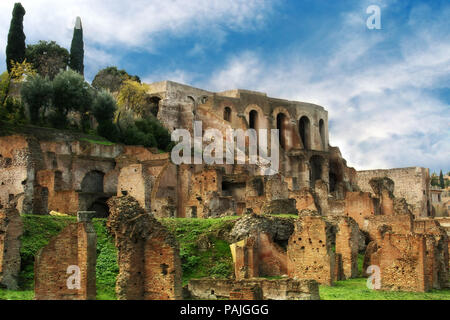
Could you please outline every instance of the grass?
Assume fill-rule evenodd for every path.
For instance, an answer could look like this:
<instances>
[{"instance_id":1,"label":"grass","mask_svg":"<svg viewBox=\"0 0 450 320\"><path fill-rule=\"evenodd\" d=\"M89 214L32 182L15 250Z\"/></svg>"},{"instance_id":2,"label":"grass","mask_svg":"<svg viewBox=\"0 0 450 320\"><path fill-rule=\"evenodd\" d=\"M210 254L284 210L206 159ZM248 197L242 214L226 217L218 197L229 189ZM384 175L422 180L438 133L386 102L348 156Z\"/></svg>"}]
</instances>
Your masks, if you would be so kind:
<instances>
[{"instance_id":1,"label":"grass","mask_svg":"<svg viewBox=\"0 0 450 320\"><path fill-rule=\"evenodd\" d=\"M78 140L82 141L89 142L89 143L102 145L109 146L115 145L115 143L105 140L100 140L88 138L81 138Z\"/></svg>"},{"instance_id":2,"label":"grass","mask_svg":"<svg viewBox=\"0 0 450 320\"><path fill-rule=\"evenodd\" d=\"M33 291L34 287L34 260L37 253L40 249L48 244L51 239L62 231L68 224L76 222L76 218L72 217L27 215L22 215L24 226L24 233L22 237L21 256L21 271L19 277L19 285L22 291L18 291L0 290L0 299L25 300L33 299L34 295ZM113 240L107 233L105 225L106 219L94 219L93 223L97 234L97 264L96 268L97 276L97 300L115 300L115 283L118 272L117 255Z\"/></svg>"},{"instance_id":3,"label":"grass","mask_svg":"<svg viewBox=\"0 0 450 320\"><path fill-rule=\"evenodd\" d=\"M231 230L236 216L218 219L163 219L159 220L174 234L180 244L180 253L183 271L183 285L187 284L190 279L208 277L223 279L233 277L233 266L231 252L225 235ZM76 221L74 217L23 215L24 231L22 238L21 256L22 262L19 280L20 290L15 291L0 289L0 300L30 300L34 298L33 286L34 282L34 258L37 252L43 247L67 225ZM420 293L385 291L373 291L366 287L366 279L361 278L336 282L334 286L320 286L320 295L323 300L450 300L450 289L442 290L436 290L426 293ZM113 240L107 233L105 219L94 219L93 223L97 234L97 265L96 269L97 281L97 300L115 300L115 283L118 272L117 253ZM358 260L359 270L362 271L363 256L359 255ZM280 277L270 277L276 279Z\"/></svg>"},{"instance_id":4,"label":"grass","mask_svg":"<svg viewBox=\"0 0 450 320\"><path fill-rule=\"evenodd\" d=\"M180 255L182 263L183 273L183 285L186 285L190 279L208 277L220 279L230 278L234 273L231 251L229 247L229 243L224 239L224 234L232 229L234 217L228 217L219 219L162 219L161 221L170 231L174 233L180 245Z\"/></svg>"},{"instance_id":5,"label":"grass","mask_svg":"<svg viewBox=\"0 0 450 320\"><path fill-rule=\"evenodd\" d=\"M408 292L386 291L381 291L368 289L366 285L367 279L365 278L361 278L335 282L337 283L332 287L324 285L320 285L320 296L322 300L450 300L450 289L439 290L435 290L425 293Z\"/></svg>"}]
</instances>

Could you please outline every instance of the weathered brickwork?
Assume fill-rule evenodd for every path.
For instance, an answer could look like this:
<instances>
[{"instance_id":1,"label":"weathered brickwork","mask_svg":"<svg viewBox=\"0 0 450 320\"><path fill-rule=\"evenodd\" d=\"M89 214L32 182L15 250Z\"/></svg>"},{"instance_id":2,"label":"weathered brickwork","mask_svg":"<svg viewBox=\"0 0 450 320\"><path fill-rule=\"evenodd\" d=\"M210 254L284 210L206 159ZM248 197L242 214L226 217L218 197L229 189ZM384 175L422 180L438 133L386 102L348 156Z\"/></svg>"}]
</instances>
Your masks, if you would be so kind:
<instances>
[{"instance_id":1,"label":"weathered brickwork","mask_svg":"<svg viewBox=\"0 0 450 320\"><path fill-rule=\"evenodd\" d=\"M179 248L175 238L151 215L138 205L138 201L130 196L120 197L114 197L108 201L111 213L107 223L108 230L114 236L118 253L119 273L116 284L116 290L117 298L121 300L168 300L181 299L181 263L179 255Z\"/></svg>"},{"instance_id":2,"label":"weathered brickwork","mask_svg":"<svg viewBox=\"0 0 450 320\"><path fill-rule=\"evenodd\" d=\"M234 298L243 297L251 298L255 296L246 289L242 290L241 288L260 288L262 296L262 300L320 300L318 282L311 280L301 280L287 279L271 280L259 278L250 279L237 281L233 280L201 279L190 280L188 286L188 290L192 298L197 299L207 299L211 300L222 299L230 299L232 295Z\"/></svg>"},{"instance_id":3,"label":"weathered brickwork","mask_svg":"<svg viewBox=\"0 0 450 320\"><path fill-rule=\"evenodd\" d=\"M413 234L399 234L387 233L384 237L379 250L375 253L378 257L381 273L381 289L386 290L412 291L423 292L430 290L430 285L427 280L426 255L426 239L423 235Z\"/></svg>"},{"instance_id":4,"label":"weathered brickwork","mask_svg":"<svg viewBox=\"0 0 450 320\"><path fill-rule=\"evenodd\" d=\"M335 244L335 251L337 255L340 255L341 259L343 277L344 279L355 278L358 276L358 260L359 238L360 234L358 224L352 219L347 217L343 217L338 219L337 224L337 230Z\"/></svg>"},{"instance_id":5,"label":"weathered brickwork","mask_svg":"<svg viewBox=\"0 0 450 320\"><path fill-rule=\"evenodd\" d=\"M332 285L334 281L335 263L335 255L331 248L332 242L329 229L330 225L321 217L314 217L303 217L297 220L295 224L295 230L289 241L287 252L288 258L288 273L289 277L299 279L312 279L323 284Z\"/></svg>"},{"instance_id":6,"label":"weathered brickwork","mask_svg":"<svg viewBox=\"0 0 450 320\"><path fill-rule=\"evenodd\" d=\"M235 243L230 246L235 266L235 278L238 280L269 276L279 276L287 274L287 255L285 250L275 243L274 243L269 234L265 233L259 233L253 235L242 241Z\"/></svg>"},{"instance_id":7,"label":"weathered brickwork","mask_svg":"<svg viewBox=\"0 0 450 320\"><path fill-rule=\"evenodd\" d=\"M13 208L6 208L4 209L0 209L0 287L5 287L10 290L18 290L18 278L21 264L20 249L21 243L20 238L23 233L23 223L18 211Z\"/></svg>"},{"instance_id":8,"label":"weathered brickwork","mask_svg":"<svg viewBox=\"0 0 450 320\"><path fill-rule=\"evenodd\" d=\"M410 168L404 168L384 170L379 170L357 171L357 183L363 192L371 192L372 189L369 183L371 179L389 177L395 184L394 196L397 198L405 198L411 209L415 217L427 217L430 213L430 205L427 203L430 198L430 190L429 185L430 181L429 170L424 168L414 167Z\"/></svg>"},{"instance_id":9,"label":"weathered brickwork","mask_svg":"<svg viewBox=\"0 0 450 320\"><path fill-rule=\"evenodd\" d=\"M92 212L80 212L78 215L78 223L72 224L68 226L59 234L50 241L48 245L40 250L36 257L34 269L35 280L34 291L36 300L96 300L96 234L91 221ZM74 267L79 268L79 288L77 288L76 273L75 269L69 269L69 267Z\"/></svg>"}]
</instances>

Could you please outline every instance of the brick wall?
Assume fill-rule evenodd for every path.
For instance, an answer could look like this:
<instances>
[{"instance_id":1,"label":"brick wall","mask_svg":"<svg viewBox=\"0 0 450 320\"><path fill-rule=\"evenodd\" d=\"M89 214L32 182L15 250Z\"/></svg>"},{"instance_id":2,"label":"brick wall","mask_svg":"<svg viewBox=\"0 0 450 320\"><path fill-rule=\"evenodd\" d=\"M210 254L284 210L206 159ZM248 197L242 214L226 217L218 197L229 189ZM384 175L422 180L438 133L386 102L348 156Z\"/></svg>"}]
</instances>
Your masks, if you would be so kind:
<instances>
[{"instance_id":1,"label":"brick wall","mask_svg":"<svg viewBox=\"0 0 450 320\"><path fill-rule=\"evenodd\" d=\"M20 270L20 265L21 261L20 254L20 249L21 243L20 238L23 233L23 223L18 211L15 209L9 208L0 210L0 284L10 290L18 290L18 278Z\"/></svg>"},{"instance_id":2,"label":"brick wall","mask_svg":"<svg viewBox=\"0 0 450 320\"><path fill-rule=\"evenodd\" d=\"M405 198L408 204L412 205L413 214L417 217L422 217L427 216L427 201L429 198L429 170L424 168L414 167L410 168L404 168L385 170L379 170L357 171L357 182L362 191L367 192L372 192L369 181L374 178L380 178L387 177L393 180L395 184L394 196L397 198Z\"/></svg>"},{"instance_id":3,"label":"brick wall","mask_svg":"<svg viewBox=\"0 0 450 320\"><path fill-rule=\"evenodd\" d=\"M332 285L334 280L334 271L335 257L331 247L331 238L329 234L329 224L321 217L306 216L297 220L295 224L295 230L290 238L287 251L288 259L288 274L290 278L305 279L312 279L323 284Z\"/></svg>"},{"instance_id":4,"label":"brick wall","mask_svg":"<svg viewBox=\"0 0 450 320\"><path fill-rule=\"evenodd\" d=\"M96 278L95 274L96 258L96 234L90 219L79 215L79 222L68 226L59 234L50 241L48 245L40 250L37 255L34 269L35 281L35 300L96 300ZM69 266L77 266L80 271L80 285L79 289L68 288L68 280L71 275L68 271Z\"/></svg>"}]
</instances>

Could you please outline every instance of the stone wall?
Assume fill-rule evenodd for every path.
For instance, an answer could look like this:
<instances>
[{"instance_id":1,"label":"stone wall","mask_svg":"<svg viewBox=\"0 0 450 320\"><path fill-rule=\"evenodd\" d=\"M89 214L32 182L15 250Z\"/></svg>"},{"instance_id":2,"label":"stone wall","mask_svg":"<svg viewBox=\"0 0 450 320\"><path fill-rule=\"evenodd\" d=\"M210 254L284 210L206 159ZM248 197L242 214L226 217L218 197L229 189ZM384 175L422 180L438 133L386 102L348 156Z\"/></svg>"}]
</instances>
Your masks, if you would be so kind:
<instances>
[{"instance_id":1,"label":"stone wall","mask_svg":"<svg viewBox=\"0 0 450 320\"><path fill-rule=\"evenodd\" d=\"M115 197L107 201L111 212L107 224L108 230L114 237L118 253L119 273L116 284L116 292L118 300L168 300L181 299L181 287L182 275L178 244L173 236L150 214L140 207L136 199L129 196L119 198Z\"/></svg>"},{"instance_id":2,"label":"stone wall","mask_svg":"<svg viewBox=\"0 0 450 320\"><path fill-rule=\"evenodd\" d=\"M48 245L40 250L36 256L34 271L35 280L34 291L36 300L96 300L96 232L91 222L92 212L78 212L78 223L72 224L68 226L59 234L50 241ZM79 269L79 277L77 281L77 271L74 267Z\"/></svg>"},{"instance_id":3,"label":"stone wall","mask_svg":"<svg viewBox=\"0 0 450 320\"><path fill-rule=\"evenodd\" d=\"M21 243L20 238L23 233L23 223L19 213L15 208L5 208L0 210L0 287L5 287L10 290L18 290L18 278L21 264L20 249Z\"/></svg>"},{"instance_id":4,"label":"stone wall","mask_svg":"<svg viewBox=\"0 0 450 320\"><path fill-rule=\"evenodd\" d=\"M411 205L411 210L416 217L425 217L429 215L429 207L427 204L430 198L429 191L429 185L430 179L429 174L429 170L424 168L415 167L411 168L404 168L384 170L357 171L357 182L362 191L367 192L372 192L372 189L369 183L371 179L387 177L393 180L395 184L394 196L397 198L405 198L409 205Z\"/></svg>"},{"instance_id":5,"label":"stone wall","mask_svg":"<svg viewBox=\"0 0 450 320\"><path fill-rule=\"evenodd\" d=\"M295 222L295 231L290 237L287 251L288 261L288 274L290 278L301 279L312 279L323 284L332 285L335 279L334 272L336 258L332 248L332 241L330 229L332 226L321 217L313 216L306 216L299 219Z\"/></svg>"},{"instance_id":6,"label":"stone wall","mask_svg":"<svg viewBox=\"0 0 450 320\"><path fill-rule=\"evenodd\" d=\"M203 279L198 279L190 280L188 286L188 290L192 298L197 299L206 299L210 300L221 299L229 299L231 295L240 289L247 288L261 288L262 300L320 300L319 291L319 286L317 282L312 280L299 280L289 279L271 280L259 278L251 279L237 281L231 280Z\"/></svg>"}]
</instances>

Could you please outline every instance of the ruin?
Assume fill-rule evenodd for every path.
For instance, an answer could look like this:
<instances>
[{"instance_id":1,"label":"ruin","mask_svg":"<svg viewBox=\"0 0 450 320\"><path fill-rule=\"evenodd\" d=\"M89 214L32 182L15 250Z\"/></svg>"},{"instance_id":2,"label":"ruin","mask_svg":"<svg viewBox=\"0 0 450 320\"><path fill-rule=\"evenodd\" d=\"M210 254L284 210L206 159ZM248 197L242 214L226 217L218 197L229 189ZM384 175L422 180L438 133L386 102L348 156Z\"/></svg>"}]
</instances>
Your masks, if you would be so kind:
<instances>
[{"instance_id":1,"label":"ruin","mask_svg":"<svg viewBox=\"0 0 450 320\"><path fill-rule=\"evenodd\" d=\"M130 196L113 198L108 201L111 213L107 223L108 230L114 236L118 253L119 273L116 284L116 292L118 300L172 300L181 299L182 295L181 276L181 264L178 244L175 238L152 216L140 207L138 201Z\"/></svg>"},{"instance_id":2,"label":"ruin","mask_svg":"<svg viewBox=\"0 0 450 320\"><path fill-rule=\"evenodd\" d=\"M240 215L230 234L230 248L234 265L234 279L225 280L203 279L191 281L189 288L192 296L198 298L257 299L318 299L318 284L333 285L335 281L359 277L358 253L365 253L363 272L371 265L380 266L382 289L393 290L423 291L448 287L449 245L450 222L444 217L434 219L430 204L429 171L423 168L359 171L349 168L338 147L329 146L328 113L323 107L307 103L272 98L263 93L244 90L210 92L169 81L150 84L148 91L153 103L151 111L168 130L185 129L192 134L195 121L202 121L203 130L217 129L225 136L230 129L278 129L280 161L277 174L266 175L262 164L173 164L170 154L138 146L96 143L83 136L42 128L27 128L23 133L0 137L0 213L10 217L0 219L0 283L14 289L19 268L17 264L21 230L19 213L47 214L52 211L75 215L81 211L93 211L95 217L108 218L108 229L115 239L120 269L116 290L118 299L182 299L180 247L174 237L158 222L157 218L215 218ZM95 299L95 267L95 261L92 257L92 229L89 221L80 220L77 224L70 225L40 253L36 268L36 299ZM67 267L76 264L86 275L80 293L66 289ZM19 211L7 211L14 203ZM250 137L245 136L245 146L249 147ZM280 214L291 214L290 218L276 217ZM276 280L266 280L261 277L281 277Z\"/></svg>"},{"instance_id":3,"label":"ruin","mask_svg":"<svg viewBox=\"0 0 450 320\"><path fill-rule=\"evenodd\" d=\"M77 216L78 222L70 224L60 233L50 241L48 245L41 249L37 254L34 269L35 283L34 288L35 296L35 300L96 300L96 259L97 255L96 250L97 236L91 221L96 212L78 212Z\"/></svg>"},{"instance_id":4,"label":"ruin","mask_svg":"<svg viewBox=\"0 0 450 320\"><path fill-rule=\"evenodd\" d=\"M23 233L23 224L18 211L14 208L7 208L3 209L0 209L0 287L4 287L10 290L18 290L18 278L21 264L20 253L20 247L21 243L20 238Z\"/></svg>"},{"instance_id":5,"label":"ruin","mask_svg":"<svg viewBox=\"0 0 450 320\"><path fill-rule=\"evenodd\" d=\"M318 282L311 280L297 280L291 279L271 280L260 278L255 278L251 279L238 281L232 280L206 279L195 279L190 281L188 286L189 298L213 300L220 299L231 299L236 298L248 300L320 300Z\"/></svg>"}]
</instances>

